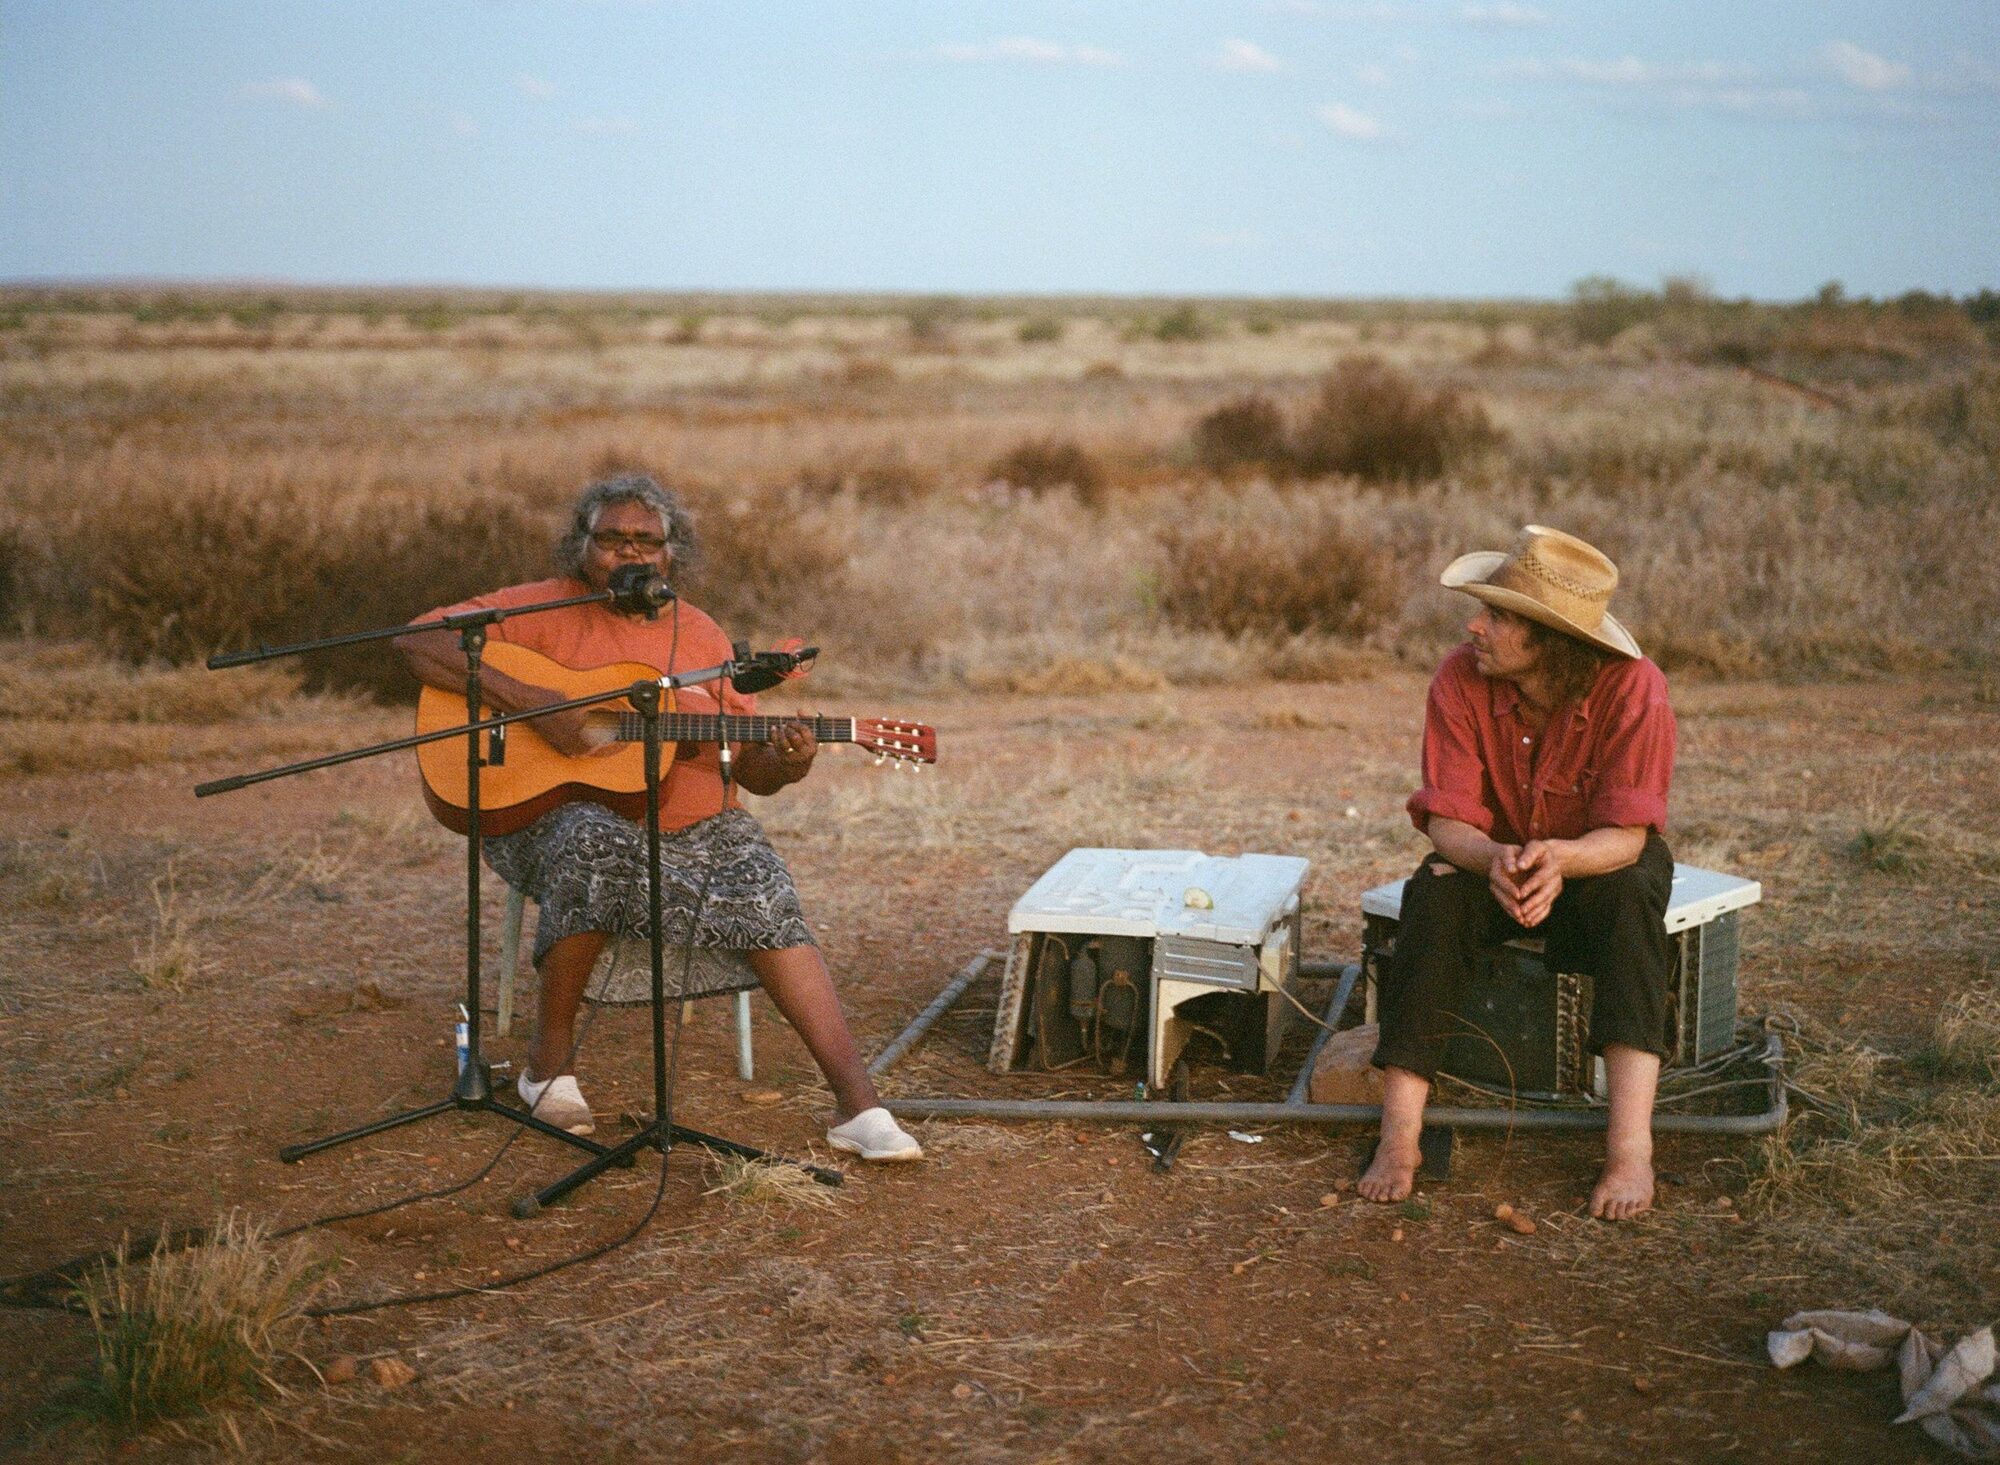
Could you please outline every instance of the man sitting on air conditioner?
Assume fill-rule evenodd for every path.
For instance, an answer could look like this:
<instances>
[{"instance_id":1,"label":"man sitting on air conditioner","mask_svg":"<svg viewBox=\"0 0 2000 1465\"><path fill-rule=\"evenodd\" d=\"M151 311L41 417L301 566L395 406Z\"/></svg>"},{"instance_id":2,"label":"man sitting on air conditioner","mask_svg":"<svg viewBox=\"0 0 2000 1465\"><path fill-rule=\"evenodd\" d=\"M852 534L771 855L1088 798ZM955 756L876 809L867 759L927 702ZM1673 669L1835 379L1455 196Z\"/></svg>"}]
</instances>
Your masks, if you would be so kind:
<instances>
[{"instance_id":1,"label":"man sitting on air conditioner","mask_svg":"<svg viewBox=\"0 0 2000 1465\"><path fill-rule=\"evenodd\" d=\"M1619 574L1609 558L1574 536L1531 524L1511 551L1465 554L1445 569L1440 581L1481 601L1467 628L1470 640L1447 656L1429 688L1419 789L1407 808L1435 848L1404 886L1398 940L1379 977L1380 1042L1373 1061L1384 1070L1382 1136L1358 1189L1371 1201L1394 1202L1409 1196L1418 1166L1423 1111L1448 1038L1462 1031L1479 952L1487 945L1531 933L1544 938L1551 967L1592 976L1589 1047L1603 1059L1608 1087L1607 1159L1589 1202L1592 1216L1622 1221L1649 1209L1653 1201L1652 1110L1661 1061L1671 1048L1667 1000L1673 957L1664 927L1674 863L1662 836L1677 735L1663 674L1606 608Z\"/></svg>"}]
</instances>

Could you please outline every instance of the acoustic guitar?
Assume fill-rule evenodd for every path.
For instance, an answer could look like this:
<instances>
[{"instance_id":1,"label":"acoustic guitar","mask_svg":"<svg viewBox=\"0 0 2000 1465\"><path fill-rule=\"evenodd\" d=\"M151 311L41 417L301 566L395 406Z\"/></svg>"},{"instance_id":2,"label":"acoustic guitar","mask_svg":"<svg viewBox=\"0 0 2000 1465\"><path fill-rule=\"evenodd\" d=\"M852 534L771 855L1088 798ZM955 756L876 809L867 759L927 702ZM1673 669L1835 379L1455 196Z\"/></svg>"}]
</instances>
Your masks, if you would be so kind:
<instances>
[{"instance_id":1,"label":"acoustic guitar","mask_svg":"<svg viewBox=\"0 0 2000 1465\"><path fill-rule=\"evenodd\" d=\"M502 835L517 831L559 804L579 797L599 802L636 821L645 818L645 787L642 719L627 703L613 701L585 714L607 739L604 749L579 756L559 752L526 720L501 727L503 758L485 763L480 772L481 834ZM661 722L663 776L682 741L760 743L785 721L806 720L819 743L854 743L884 759L921 764L936 762L936 732L928 725L900 720L684 713L674 710L674 693L668 692ZM620 663L575 670L515 644L493 641L485 647L484 663L529 684L551 688L567 700L631 686L636 681L658 679L659 670L641 663ZM467 832L468 786L464 744L446 737L416 748L427 806L442 824L460 834ZM425 685L417 707L417 733L437 732L469 722L465 696Z\"/></svg>"}]
</instances>

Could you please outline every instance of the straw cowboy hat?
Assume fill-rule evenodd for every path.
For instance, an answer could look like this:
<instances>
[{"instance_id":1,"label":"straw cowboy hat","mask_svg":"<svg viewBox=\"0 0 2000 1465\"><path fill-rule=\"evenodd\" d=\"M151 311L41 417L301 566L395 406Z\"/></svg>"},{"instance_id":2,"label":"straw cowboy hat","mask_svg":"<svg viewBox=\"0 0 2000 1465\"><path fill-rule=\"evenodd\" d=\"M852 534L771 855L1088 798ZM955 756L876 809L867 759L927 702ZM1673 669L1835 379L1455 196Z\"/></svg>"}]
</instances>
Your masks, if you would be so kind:
<instances>
[{"instance_id":1,"label":"straw cowboy hat","mask_svg":"<svg viewBox=\"0 0 2000 1465\"><path fill-rule=\"evenodd\" d=\"M1642 656L1635 639L1605 608L1620 576L1611 560L1583 540L1549 527L1528 525L1511 552L1486 551L1462 555L1444 570L1440 583L1614 653L1631 658Z\"/></svg>"}]
</instances>

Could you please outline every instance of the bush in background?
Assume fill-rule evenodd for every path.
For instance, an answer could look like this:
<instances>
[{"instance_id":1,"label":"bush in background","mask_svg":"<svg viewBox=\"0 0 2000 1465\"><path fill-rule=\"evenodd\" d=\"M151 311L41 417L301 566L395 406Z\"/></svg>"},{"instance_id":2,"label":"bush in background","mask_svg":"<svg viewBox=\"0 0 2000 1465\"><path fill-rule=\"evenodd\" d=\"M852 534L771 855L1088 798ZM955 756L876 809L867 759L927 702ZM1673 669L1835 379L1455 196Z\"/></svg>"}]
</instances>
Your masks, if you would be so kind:
<instances>
[{"instance_id":1,"label":"bush in background","mask_svg":"<svg viewBox=\"0 0 2000 1465\"><path fill-rule=\"evenodd\" d=\"M1230 401L1199 418L1193 432L1194 455L1200 466L1215 472L1227 472L1249 466L1262 466L1279 473L1290 466L1285 420L1273 400L1260 394L1250 394Z\"/></svg>"},{"instance_id":2,"label":"bush in background","mask_svg":"<svg viewBox=\"0 0 2000 1465\"><path fill-rule=\"evenodd\" d=\"M1382 625L1399 608L1407 579L1396 557L1334 516L1326 513L1295 523L1221 525L1205 531L1172 529L1161 535L1165 558L1159 586L1159 608L1168 622L1186 629L1276 639L1313 635L1358 638Z\"/></svg>"},{"instance_id":3,"label":"bush in background","mask_svg":"<svg viewBox=\"0 0 2000 1465\"><path fill-rule=\"evenodd\" d=\"M1300 472L1310 475L1344 473L1374 480L1417 480L1437 477L1463 457L1498 440L1499 436L1482 406L1448 385L1427 392L1413 377L1370 355L1344 359L1325 380L1317 401L1293 440L1292 456Z\"/></svg>"},{"instance_id":4,"label":"bush in background","mask_svg":"<svg viewBox=\"0 0 2000 1465\"><path fill-rule=\"evenodd\" d=\"M1171 311L1153 324L1152 333L1155 340L1165 343L1192 343L1207 339L1212 332L1206 320L1193 305L1183 305Z\"/></svg>"},{"instance_id":5,"label":"bush in background","mask_svg":"<svg viewBox=\"0 0 2000 1465\"><path fill-rule=\"evenodd\" d=\"M1064 488L1074 492L1080 502L1093 507L1102 507L1108 485L1103 468L1093 456L1072 439L1049 437L1023 441L988 465L987 477L1036 494Z\"/></svg>"}]
</instances>

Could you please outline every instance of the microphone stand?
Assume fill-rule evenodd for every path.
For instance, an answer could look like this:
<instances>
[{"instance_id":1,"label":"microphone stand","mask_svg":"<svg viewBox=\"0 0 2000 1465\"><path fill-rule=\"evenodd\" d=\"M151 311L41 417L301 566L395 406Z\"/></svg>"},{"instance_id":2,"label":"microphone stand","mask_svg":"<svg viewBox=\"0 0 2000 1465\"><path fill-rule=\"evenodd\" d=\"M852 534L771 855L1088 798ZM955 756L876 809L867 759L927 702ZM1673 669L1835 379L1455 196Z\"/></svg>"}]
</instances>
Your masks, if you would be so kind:
<instances>
[{"instance_id":1,"label":"microphone stand","mask_svg":"<svg viewBox=\"0 0 2000 1465\"><path fill-rule=\"evenodd\" d=\"M482 851L480 773L483 766L504 764L506 724L605 701L623 694L615 692L571 700L554 706L482 720L481 659L489 627L511 617L588 604L618 604L620 592L609 590L515 607L497 607L453 613L431 621L358 632L274 648L266 646L211 657L206 665L215 670L431 630L456 630L465 659L468 724L197 785L195 796L205 797L280 778L457 736L465 737L468 805L465 933L467 1041L466 1060L447 1098L325 1137L280 1148L279 1159L292 1164L318 1152L455 1110L495 1114L566 1144L601 1156L607 1148L495 1099L490 1067L481 1052L481 877ZM486 753L481 752L481 733L487 736Z\"/></svg>"},{"instance_id":2,"label":"microphone stand","mask_svg":"<svg viewBox=\"0 0 2000 1465\"><path fill-rule=\"evenodd\" d=\"M639 714L643 731L648 872L650 984L651 988L654 1106L652 1121L616 1147L597 1154L575 1170L530 1195L518 1197L511 1207L516 1218L528 1219L614 1165L631 1166L642 1149L658 1150L663 1167L675 1140L694 1143L714 1152L754 1161L772 1158L759 1149L677 1124L671 1118L666 1077L667 1065L661 851L659 824L662 741L660 723L663 692L695 683L729 677L736 666L733 660L716 669L635 683L626 694ZM720 717L717 728L723 786L723 809L728 808L733 760L727 735L726 717ZM801 1161L788 1160L823 1185L838 1186L844 1182L840 1172Z\"/></svg>"}]
</instances>

